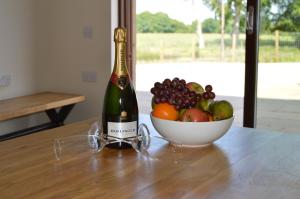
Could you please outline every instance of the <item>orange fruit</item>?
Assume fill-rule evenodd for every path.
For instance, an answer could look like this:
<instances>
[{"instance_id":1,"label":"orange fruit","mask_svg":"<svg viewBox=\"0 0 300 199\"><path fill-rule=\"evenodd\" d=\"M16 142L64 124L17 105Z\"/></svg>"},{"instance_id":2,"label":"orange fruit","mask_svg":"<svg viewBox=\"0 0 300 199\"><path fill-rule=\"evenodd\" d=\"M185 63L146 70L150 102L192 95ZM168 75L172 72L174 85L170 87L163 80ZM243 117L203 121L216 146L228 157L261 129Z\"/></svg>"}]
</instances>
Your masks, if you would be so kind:
<instances>
[{"instance_id":1,"label":"orange fruit","mask_svg":"<svg viewBox=\"0 0 300 199\"><path fill-rule=\"evenodd\" d=\"M177 110L176 110L174 106L167 103L160 103L155 105L153 111L152 110L152 115L161 119L172 120L177 120L179 116L179 114Z\"/></svg>"}]
</instances>

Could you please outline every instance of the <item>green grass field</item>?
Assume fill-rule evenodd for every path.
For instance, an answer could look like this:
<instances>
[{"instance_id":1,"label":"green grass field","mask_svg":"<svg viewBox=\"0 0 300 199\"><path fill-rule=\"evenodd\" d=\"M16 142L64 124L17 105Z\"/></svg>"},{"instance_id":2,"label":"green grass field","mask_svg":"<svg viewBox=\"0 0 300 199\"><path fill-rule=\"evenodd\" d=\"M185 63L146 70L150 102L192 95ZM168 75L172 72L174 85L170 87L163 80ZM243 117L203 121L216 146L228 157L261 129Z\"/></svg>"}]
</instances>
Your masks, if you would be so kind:
<instances>
[{"instance_id":1,"label":"green grass field","mask_svg":"<svg viewBox=\"0 0 300 199\"><path fill-rule=\"evenodd\" d=\"M205 48L198 48L197 35L188 33L137 33L137 62L160 62L173 60L180 61L190 61L194 60L201 61L220 61L221 57L220 46L220 34L204 34ZM275 46L275 35L260 35L259 62L295 62L300 61L300 41L298 41L298 48L295 44L295 36L284 34L280 36L278 50ZM231 42L231 37L228 33L225 37L225 42L224 61L231 62L244 62L245 56L245 35L241 34L234 54L232 51Z\"/></svg>"}]
</instances>

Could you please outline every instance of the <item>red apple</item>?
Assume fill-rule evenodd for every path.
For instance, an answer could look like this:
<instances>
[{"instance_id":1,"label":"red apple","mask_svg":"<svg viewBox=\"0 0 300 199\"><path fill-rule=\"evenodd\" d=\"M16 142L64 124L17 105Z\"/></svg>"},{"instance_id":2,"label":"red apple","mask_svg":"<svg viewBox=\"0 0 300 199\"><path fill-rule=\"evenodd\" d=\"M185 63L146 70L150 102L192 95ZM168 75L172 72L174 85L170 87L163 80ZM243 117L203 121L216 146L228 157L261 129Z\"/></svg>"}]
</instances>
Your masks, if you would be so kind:
<instances>
[{"instance_id":1,"label":"red apple","mask_svg":"<svg viewBox=\"0 0 300 199\"><path fill-rule=\"evenodd\" d=\"M198 94L202 94L204 91L203 87L199 84L195 82L190 82L186 84L187 88L191 91L193 91L197 93Z\"/></svg>"},{"instance_id":2,"label":"red apple","mask_svg":"<svg viewBox=\"0 0 300 199\"><path fill-rule=\"evenodd\" d=\"M199 109L195 108L190 108L185 111L180 119L181 121L186 122L205 122L209 121L209 115L205 112Z\"/></svg>"}]
</instances>

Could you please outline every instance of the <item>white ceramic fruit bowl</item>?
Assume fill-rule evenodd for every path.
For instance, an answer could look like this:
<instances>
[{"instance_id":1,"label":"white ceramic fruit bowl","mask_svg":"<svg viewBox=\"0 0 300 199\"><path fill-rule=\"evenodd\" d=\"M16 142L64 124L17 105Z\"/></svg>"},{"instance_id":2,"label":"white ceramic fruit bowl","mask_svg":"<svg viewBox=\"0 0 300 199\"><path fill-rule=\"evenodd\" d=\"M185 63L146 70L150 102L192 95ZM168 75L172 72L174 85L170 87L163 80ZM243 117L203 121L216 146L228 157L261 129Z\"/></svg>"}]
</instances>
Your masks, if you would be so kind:
<instances>
[{"instance_id":1,"label":"white ceramic fruit bowl","mask_svg":"<svg viewBox=\"0 0 300 199\"><path fill-rule=\"evenodd\" d=\"M155 117L151 115L151 120L154 127L159 134L166 139L172 143L172 144L179 145L186 147L200 147L208 145L212 143L221 137L228 131L232 124L234 117L227 119L218 121L206 122L186 122L166 120Z\"/></svg>"}]
</instances>

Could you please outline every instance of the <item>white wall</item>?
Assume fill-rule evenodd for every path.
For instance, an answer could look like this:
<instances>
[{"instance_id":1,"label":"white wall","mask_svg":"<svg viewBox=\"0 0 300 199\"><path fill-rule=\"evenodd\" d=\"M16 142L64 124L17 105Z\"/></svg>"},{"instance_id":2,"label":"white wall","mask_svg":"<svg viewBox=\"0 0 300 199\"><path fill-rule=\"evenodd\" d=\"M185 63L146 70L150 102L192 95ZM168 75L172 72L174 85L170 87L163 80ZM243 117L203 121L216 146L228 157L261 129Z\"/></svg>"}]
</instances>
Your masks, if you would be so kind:
<instances>
[{"instance_id":1,"label":"white wall","mask_svg":"<svg viewBox=\"0 0 300 199\"><path fill-rule=\"evenodd\" d=\"M5 87L0 87L0 99L5 99L17 96L25 95L33 93L36 91L35 61L35 28L33 0L1 0L0 3L0 78L4 75L11 75L11 82L9 86ZM0 122L0 134L28 126L32 122L32 117L28 117L5 122Z\"/></svg>"},{"instance_id":2,"label":"white wall","mask_svg":"<svg viewBox=\"0 0 300 199\"><path fill-rule=\"evenodd\" d=\"M38 21L37 26L38 43L37 50L37 66L38 90L42 91L46 90L66 92L77 93L85 95L87 99L84 103L77 105L70 116L68 121L81 120L93 116L99 116L102 109L102 101L106 86L110 75L111 61L110 57L111 55L111 15L110 0L37 0ZM96 82L83 82L81 78L81 72L86 71L95 72L97 76ZM84 27L88 27L92 29L92 34L91 38L84 38L83 31Z\"/></svg>"},{"instance_id":3,"label":"white wall","mask_svg":"<svg viewBox=\"0 0 300 199\"><path fill-rule=\"evenodd\" d=\"M3 99L33 93L39 91L54 91L83 94L87 97L86 101L75 106L66 122L72 122L96 116L100 116L105 91L111 71L111 44L112 32L111 19L114 15L110 0L0 0L0 75L5 74L10 74L12 79L10 87L0 88L0 99ZM7 122L0 122L0 134L26 126L35 123L48 120L44 113L37 116L33 116L19 119ZM85 71L94 72L97 76L96 82L83 82L81 78L81 72ZM86 38L83 34L85 26L93 31L91 37Z\"/></svg>"},{"instance_id":4,"label":"white wall","mask_svg":"<svg viewBox=\"0 0 300 199\"><path fill-rule=\"evenodd\" d=\"M33 0L1 0L0 3L0 76L5 75L11 75L11 84L7 87L0 87L0 99L10 98L15 96L28 94L34 92L36 89L35 83L34 52L35 33L34 28Z\"/></svg>"}]
</instances>

